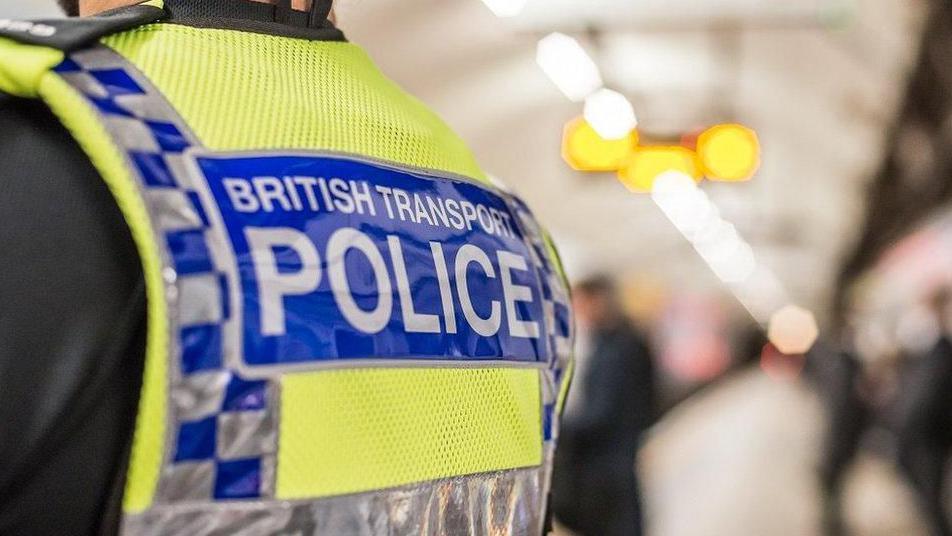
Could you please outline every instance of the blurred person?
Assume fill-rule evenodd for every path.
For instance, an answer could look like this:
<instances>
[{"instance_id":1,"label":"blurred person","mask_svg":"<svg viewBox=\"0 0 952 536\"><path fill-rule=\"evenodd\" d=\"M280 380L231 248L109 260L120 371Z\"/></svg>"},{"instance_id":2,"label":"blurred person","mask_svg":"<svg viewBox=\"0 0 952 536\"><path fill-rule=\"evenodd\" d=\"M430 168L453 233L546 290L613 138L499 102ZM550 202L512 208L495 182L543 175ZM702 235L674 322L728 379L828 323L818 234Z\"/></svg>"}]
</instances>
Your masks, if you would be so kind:
<instances>
[{"instance_id":1,"label":"blurred person","mask_svg":"<svg viewBox=\"0 0 952 536\"><path fill-rule=\"evenodd\" d=\"M903 369L896 413L897 452L899 467L913 488L921 513L932 536L947 536L952 534L946 504L945 482L952 439L952 338L952 290L945 288L935 293L931 300L931 308L938 323L940 336L931 349L922 355L911 359Z\"/></svg>"},{"instance_id":2,"label":"blurred person","mask_svg":"<svg viewBox=\"0 0 952 536\"><path fill-rule=\"evenodd\" d=\"M847 534L842 511L843 484L848 471L856 458L863 435L869 424L870 415L868 406L862 395L863 371L859 359L850 352L837 349L821 341L815 344L807 354L805 374L816 387L825 413L826 423L820 451L819 478L823 503L821 524L825 536L838 536Z\"/></svg>"},{"instance_id":3,"label":"blurred person","mask_svg":"<svg viewBox=\"0 0 952 536\"><path fill-rule=\"evenodd\" d=\"M644 519L635 464L641 436L653 421L655 409L655 384L653 360L645 337L623 313L612 281L603 275L579 282L572 291L580 342L575 375L567 400L565 416L560 435L553 484L553 507L556 518L570 529L585 536L628 536L644 534Z\"/></svg>"},{"instance_id":4,"label":"blurred person","mask_svg":"<svg viewBox=\"0 0 952 536\"><path fill-rule=\"evenodd\" d=\"M5 189L0 204L0 535L170 534L538 534L543 531L550 447L549 412L569 355L552 355L548 342L571 334L549 332L549 326L571 326L569 307L545 307L541 299L568 302L557 263L524 205L492 185L463 142L428 109L394 85L331 23L331 1L166 0L76 0L61 2L77 19L0 23L0 174Z\"/></svg>"}]
</instances>

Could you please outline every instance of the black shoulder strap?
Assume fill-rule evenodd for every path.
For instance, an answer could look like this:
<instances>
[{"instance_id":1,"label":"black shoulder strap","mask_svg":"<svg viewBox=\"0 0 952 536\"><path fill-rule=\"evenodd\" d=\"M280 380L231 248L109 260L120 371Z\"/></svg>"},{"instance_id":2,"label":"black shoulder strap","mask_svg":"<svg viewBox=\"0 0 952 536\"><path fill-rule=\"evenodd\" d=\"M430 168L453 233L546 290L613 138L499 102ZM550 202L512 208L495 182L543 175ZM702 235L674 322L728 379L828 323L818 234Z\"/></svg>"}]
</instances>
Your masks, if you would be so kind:
<instances>
[{"instance_id":1,"label":"black shoulder strap","mask_svg":"<svg viewBox=\"0 0 952 536\"><path fill-rule=\"evenodd\" d=\"M81 18L68 18L34 21L17 21L6 19L0 19L0 36L22 43L53 48L68 52L82 48L106 36L165 19L168 15L164 9L149 5L135 5L105 12L97 16Z\"/></svg>"},{"instance_id":2,"label":"black shoulder strap","mask_svg":"<svg viewBox=\"0 0 952 536\"><path fill-rule=\"evenodd\" d=\"M309 25L318 27L325 24L330 24L327 20L330 14L333 2L333 0L313 0L309 12Z\"/></svg>"}]
</instances>

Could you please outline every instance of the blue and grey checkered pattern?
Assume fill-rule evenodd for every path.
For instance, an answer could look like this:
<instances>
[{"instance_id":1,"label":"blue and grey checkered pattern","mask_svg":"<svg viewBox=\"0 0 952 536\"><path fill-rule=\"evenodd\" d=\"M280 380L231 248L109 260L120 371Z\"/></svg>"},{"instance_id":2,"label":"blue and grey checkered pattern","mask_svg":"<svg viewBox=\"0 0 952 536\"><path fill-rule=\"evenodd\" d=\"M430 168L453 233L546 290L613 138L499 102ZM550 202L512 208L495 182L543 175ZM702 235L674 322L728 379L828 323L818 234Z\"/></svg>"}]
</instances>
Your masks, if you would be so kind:
<instances>
[{"instance_id":1,"label":"blue and grey checkered pattern","mask_svg":"<svg viewBox=\"0 0 952 536\"><path fill-rule=\"evenodd\" d=\"M221 242L203 210L195 189L188 183L183 152L199 144L164 98L122 58L108 49L98 48L73 54L54 70L84 95L100 114L105 125L126 154L154 222L156 233L163 237L168 255L166 271L179 296L170 300L171 326L178 331L171 347L177 348L178 363L171 365L173 429L169 433L174 448L166 461L158 497L159 501L248 499L272 496L277 433L272 401L277 395L267 380L245 380L227 366L227 345L223 332L233 313L229 298L229 282L222 265Z\"/></svg>"},{"instance_id":2,"label":"blue and grey checkered pattern","mask_svg":"<svg viewBox=\"0 0 952 536\"><path fill-rule=\"evenodd\" d=\"M525 230L529 245L532 266L538 271L541 284L542 300L545 311L547 343L550 347L548 355L552 356L543 383L543 435L546 442L554 441L558 434L557 421L555 414L558 398L565 370L571 358L574 325L571 316L569 292L563 277L548 253L543 231L527 206L519 197L510 194L508 197L515 213L519 216L521 228Z\"/></svg>"}]
</instances>

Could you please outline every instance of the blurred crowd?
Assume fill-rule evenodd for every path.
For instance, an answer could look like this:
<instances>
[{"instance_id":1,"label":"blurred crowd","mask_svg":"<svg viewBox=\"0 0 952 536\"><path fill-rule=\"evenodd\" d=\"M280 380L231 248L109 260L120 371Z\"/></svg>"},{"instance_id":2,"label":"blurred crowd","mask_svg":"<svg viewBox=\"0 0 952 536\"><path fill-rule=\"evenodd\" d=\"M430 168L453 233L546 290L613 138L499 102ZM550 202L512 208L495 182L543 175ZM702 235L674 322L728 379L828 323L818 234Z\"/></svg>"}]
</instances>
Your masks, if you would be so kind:
<instances>
[{"instance_id":1,"label":"blurred crowd","mask_svg":"<svg viewBox=\"0 0 952 536\"><path fill-rule=\"evenodd\" d=\"M814 482L820 500L818 525L825 536L851 535L843 516L846 477L860 453L866 453L892 465L913 494L922 524L932 536L950 535L946 474L952 438L952 290L944 287L934 291L923 301L916 348L897 348L891 354L863 355L855 346L856 334L847 328L840 341L821 340L804 356L786 356L777 351L757 325L735 331L729 363L717 374L697 383L694 389L681 389L672 396L670 364L661 363L663 332L626 312L618 285L605 275L578 281L572 298L577 312L578 348L573 384L566 405L553 481L553 512L562 530L581 535L644 535L648 528L637 466L637 453L647 431L668 409L689 398L701 386L710 386L740 371L759 367L763 373L802 384L821 402L824 421Z\"/></svg>"}]
</instances>

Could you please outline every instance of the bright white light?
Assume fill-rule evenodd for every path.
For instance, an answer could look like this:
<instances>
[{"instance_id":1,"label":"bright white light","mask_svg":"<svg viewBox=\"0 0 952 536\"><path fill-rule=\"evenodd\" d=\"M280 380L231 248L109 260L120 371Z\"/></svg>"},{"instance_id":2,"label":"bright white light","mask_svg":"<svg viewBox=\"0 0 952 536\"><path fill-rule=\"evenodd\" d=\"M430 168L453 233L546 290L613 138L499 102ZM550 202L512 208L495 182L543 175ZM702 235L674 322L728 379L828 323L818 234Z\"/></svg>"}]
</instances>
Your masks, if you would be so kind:
<instances>
[{"instance_id":1,"label":"bright white light","mask_svg":"<svg viewBox=\"0 0 952 536\"><path fill-rule=\"evenodd\" d=\"M777 349L786 354L803 354L810 350L818 338L818 327L814 315L808 310L792 305L787 305L779 310L771 317L768 329L768 337L770 341Z\"/></svg>"},{"instance_id":2,"label":"bright white light","mask_svg":"<svg viewBox=\"0 0 952 536\"><path fill-rule=\"evenodd\" d=\"M519 15L523 10L529 0L482 0L494 14L499 17L513 17Z\"/></svg>"},{"instance_id":3,"label":"bright white light","mask_svg":"<svg viewBox=\"0 0 952 536\"><path fill-rule=\"evenodd\" d=\"M701 257L710 267L717 277L726 283L734 285L744 283L753 275L757 268L757 263L752 248L738 233L735 227L721 218L717 208L697 185L694 179L683 173L672 171L659 175L653 185L652 198L662 211L675 226L692 244Z\"/></svg>"},{"instance_id":4,"label":"bright white light","mask_svg":"<svg viewBox=\"0 0 952 536\"><path fill-rule=\"evenodd\" d=\"M695 181L689 176L683 173L675 171L668 171L658 176L653 184L652 196L671 194L676 194L691 190L697 189Z\"/></svg>"},{"instance_id":5,"label":"bright white light","mask_svg":"<svg viewBox=\"0 0 952 536\"><path fill-rule=\"evenodd\" d=\"M667 217L690 240L699 227L705 223L713 215L718 220L716 208L712 205L703 191L698 188L694 179L686 174L674 170L660 174L655 180L652 189L652 198Z\"/></svg>"},{"instance_id":6,"label":"bright white light","mask_svg":"<svg viewBox=\"0 0 952 536\"><path fill-rule=\"evenodd\" d=\"M619 92L606 88L602 88L588 96L585 101L584 112L585 119L602 138L612 140L624 138L637 126L637 121L633 107L629 100Z\"/></svg>"},{"instance_id":7,"label":"bright white light","mask_svg":"<svg viewBox=\"0 0 952 536\"><path fill-rule=\"evenodd\" d=\"M764 265L758 263L749 279L741 285L735 285L732 289L737 297L757 322L766 326L771 315L789 301L786 291L776 275Z\"/></svg>"},{"instance_id":8,"label":"bright white light","mask_svg":"<svg viewBox=\"0 0 952 536\"><path fill-rule=\"evenodd\" d=\"M718 250L716 255L709 259L709 263L712 269L719 278L726 283L735 285L744 283L750 279L758 266L751 246L742 240L726 243L724 248Z\"/></svg>"},{"instance_id":9,"label":"bright white light","mask_svg":"<svg viewBox=\"0 0 952 536\"><path fill-rule=\"evenodd\" d=\"M580 102L602 86L602 80L598 67L592 59L575 39L562 33L555 32L540 40L538 44L536 61L540 67L559 89L572 101Z\"/></svg>"}]
</instances>

